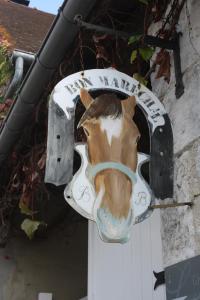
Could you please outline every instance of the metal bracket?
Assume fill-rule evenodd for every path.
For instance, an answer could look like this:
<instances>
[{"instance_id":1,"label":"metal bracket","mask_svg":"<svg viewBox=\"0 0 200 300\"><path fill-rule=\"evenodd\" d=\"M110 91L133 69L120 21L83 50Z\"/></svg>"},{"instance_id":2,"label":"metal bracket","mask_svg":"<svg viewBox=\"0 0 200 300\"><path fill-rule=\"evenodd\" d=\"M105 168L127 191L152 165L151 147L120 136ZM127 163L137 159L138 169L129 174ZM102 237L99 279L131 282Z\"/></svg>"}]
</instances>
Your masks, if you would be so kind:
<instances>
[{"instance_id":1,"label":"metal bracket","mask_svg":"<svg viewBox=\"0 0 200 300\"><path fill-rule=\"evenodd\" d=\"M154 292L157 288L158 287L162 285L165 284L165 271L163 271L156 273L158 272L153 271L154 276L156 279L156 281L154 285Z\"/></svg>"},{"instance_id":2,"label":"metal bracket","mask_svg":"<svg viewBox=\"0 0 200 300\"><path fill-rule=\"evenodd\" d=\"M173 50L174 63L175 75L176 82L175 89L175 94L177 99L181 97L183 95L184 91L184 86L182 78L181 62L180 53L180 43L179 38L180 40L181 33L176 33L176 34L173 39L169 40L164 39L157 37L146 35L144 36L143 41L144 44L169 50ZM106 33L109 35L113 35L124 39L128 39L129 37L133 35L133 33L129 33L121 31L116 30L102 26L97 25L85 22L83 20L81 15L77 15L74 17L74 21L77 26L85 28L85 29L100 32ZM139 46L138 44L137 47Z\"/></svg>"},{"instance_id":3,"label":"metal bracket","mask_svg":"<svg viewBox=\"0 0 200 300\"><path fill-rule=\"evenodd\" d=\"M159 47L164 49L173 50L174 63L175 75L176 82L175 89L175 94L177 99L181 97L183 95L184 91L184 86L182 78L181 62L180 51L180 39L181 33L176 33L173 39L171 40L167 40L156 37L146 35L145 37L144 35L144 42L145 44L154 46Z\"/></svg>"}]
</instances>

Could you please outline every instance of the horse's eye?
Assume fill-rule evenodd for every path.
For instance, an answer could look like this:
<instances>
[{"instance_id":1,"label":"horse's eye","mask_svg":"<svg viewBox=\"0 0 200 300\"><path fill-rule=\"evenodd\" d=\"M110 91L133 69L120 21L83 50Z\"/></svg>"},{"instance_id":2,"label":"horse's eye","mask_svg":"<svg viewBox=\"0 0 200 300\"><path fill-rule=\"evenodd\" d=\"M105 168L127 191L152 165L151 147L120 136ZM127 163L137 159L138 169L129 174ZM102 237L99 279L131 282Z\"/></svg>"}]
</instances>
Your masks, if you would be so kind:
<instances>
[{"instance_id":1,"label":"horse's eye","mask_svg":"<svg viewBox=\"0 0 200 300\"><path fill-rule=\"evenodd\" d=\"M83 128L84 132L88 138L89 134L89 133L87 129L85 128Z\"/></svg>"}]
</instances>

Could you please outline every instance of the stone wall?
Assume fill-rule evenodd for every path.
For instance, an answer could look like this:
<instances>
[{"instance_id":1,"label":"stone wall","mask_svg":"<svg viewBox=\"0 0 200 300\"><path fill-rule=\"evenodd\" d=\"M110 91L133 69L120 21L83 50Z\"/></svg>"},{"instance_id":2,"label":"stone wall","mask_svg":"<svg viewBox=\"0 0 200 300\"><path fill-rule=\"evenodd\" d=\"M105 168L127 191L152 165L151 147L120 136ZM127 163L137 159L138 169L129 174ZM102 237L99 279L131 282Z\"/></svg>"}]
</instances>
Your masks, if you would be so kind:
<instances>
[{"instance_id":1,"label":"stone wall","mask_svg":"<svg viewBox=\"0 0 200 300\"><path fill-rule=\"evenodd\" d=\"M180 41L181 55L181 60L185 90L182 98L176 99L175 94L175 85L173 59L171 57L171 79L169 85L162 79L155 79L155 74L152 75L152 85L153 91L163 103L171 119L174 136L174 159L175 163L174 180L174 201L181 202L190 201L194 204L192 208L185 207L164 209L161 213L162 225L163 255L165 267L183 260L200 254L200 24L199 20L200 12L200 0L187 0L187 4L183 8L180 18L178 28L183 33ZM155 33L161 24L155 24L150 28L150 33Z\"/></svg>"}]
</instances>

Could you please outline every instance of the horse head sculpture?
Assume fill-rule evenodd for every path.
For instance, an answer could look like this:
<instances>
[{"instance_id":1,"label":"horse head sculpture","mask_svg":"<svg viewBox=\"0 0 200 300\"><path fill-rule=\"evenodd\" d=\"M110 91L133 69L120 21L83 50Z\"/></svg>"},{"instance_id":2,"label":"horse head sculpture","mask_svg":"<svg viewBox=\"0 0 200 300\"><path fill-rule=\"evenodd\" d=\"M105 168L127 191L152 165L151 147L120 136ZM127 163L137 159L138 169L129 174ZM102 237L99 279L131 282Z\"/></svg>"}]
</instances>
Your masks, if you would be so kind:
<instances>
[{"instance_id":1,"label":"horse head sculpture","mask_svg":"<svg viewBox=\"0 0 200 300\"><path fill-rule=\"evenodd\" d=\"M88 152L88 156L90 167L87 171L87 175L93 183L96 196L93 209L93 215L98 227L101 238L106 241L119 242L126 242L129 238L129 234L134 218L134 212L131 200L135 184L137 179L136 175L137 161L137 143L140 137L139 131L132 118L135 112L136 101L134 95L124 100L119 100L115 94L105 94L98 97L94 100L85 89L80 89L80 98L86 110L81 119L78 126L83 128L87 138Z\"/></svg>"},{"instance_id":2,"label":"horse head sculpture","mask_svg":"<svg viewBox=\"0 0 200 300\"><path fill-rule=\"evenodd\" d=\"M152 92L131 77L114 69L108 69L97 69L81 71L70 75L57 84L51 95L48 126L49 130L47 149L47 159L45 177L45 181L56 185L67 184L64 191L64 196L66 200L79 214L88 219L96 222L102 241L125 243L129 238L131 227L149 217L152 212L151 204L155 202L155 197L163 199L173 196L173 150L173 141L170 121L163 106ZM143 140L150 139L150 149L143 148L145 153L137 152L137 144L140 134L133 118L135 112L136 100L139 110L138 118L143 114L148 124L149 131L142 134ZM87 143L74 143L74 128L76 104L79 96L86 109L78 125L84 129L87 139ZM106 90L126 94L128 98L124 100L118 99L116 95L108 93L93 99L85 88L91 91L99 91ZM80 155L81 163L78 170L73 174L73 164L74 150ZM166 144L168 140L168 146L165 150Z\"/></svg>"}]
</instances>

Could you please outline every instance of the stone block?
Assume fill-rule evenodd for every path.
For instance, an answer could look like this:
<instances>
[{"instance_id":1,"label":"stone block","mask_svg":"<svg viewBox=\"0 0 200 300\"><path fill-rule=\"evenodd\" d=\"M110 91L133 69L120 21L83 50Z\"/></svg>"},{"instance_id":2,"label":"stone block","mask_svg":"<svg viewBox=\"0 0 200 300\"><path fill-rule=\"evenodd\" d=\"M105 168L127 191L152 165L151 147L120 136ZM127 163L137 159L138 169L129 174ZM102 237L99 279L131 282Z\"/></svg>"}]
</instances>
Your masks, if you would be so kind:
<instances>
[{"instance_id":1,"label":"stone block","mask_svg":"<svg viewBox=\"0 0 200 300\"><path fill-rule=\"evenodd\" d=\"M163 262L165 267L174 264L191 257L195 256L195 246L194 229L192 217L192 212L190 208L186 207L181 207L177 208L169 208L161 210L161 230L163 250Z\"/></svg>"},{"instance_id":2,"label":"stone block","mask_svg":"<svg viewBox=\"0 0 200 300\"><path fill-rule=\"evenodd\" d=\"M200 82L200 64L195 65L185 73L183 78L184 80L185 91L183 95L180 99L176 99L174 95L174 90L172 90L164 97L163 103L168 113L172 123L173 128L174 140L174 152L177 153L183 150L183 148L195 140L200 136Z\"/></svg>"},{"instance_id":3,"label":"stone block","mask_svg":"<svg viewBox=\"0 0 200 300\"><path fill-rule=\"evenodd\" d=\"M197 0L192 0L186 2L186 4L183 9L179 20L179 28L178 28L182 34L182 37L180 38L181 60L182 69L183 73L195 63L199 60L200 56L200 26L199 22L200 6L200 2Z\"/></svg>"},{"instance_id":4,"label":"stone block","mask_svg":"<svg viewBox=\"0 0 200 300\"><path fill-rule=\"evenodd\" d=\"M163 103L172 123L174 139L175 166L174 175L174 199L170 201L182 202L193 201L193 208L185 207L163 209L161 212L161 218L162 224L161 228L162 236L164 264L168 266L183 260L200 254L200 62L200 25L199 21L200 9L200 0L188 0L182 10L177 29L182 33L180 40L180 49L181 61L185 91L180 99L176 99L175 94L175 82L173 58L171 56L171 76L169 85L162 79L155 79L156 72L151 75L152 86L152 90ZM149 34L155 35L161 26L159 22L150 27Z\"/></svg>"},{"instance_id":5,"label":"stone block","mask_svg":"<svg viewBox=\"0 0 200 300\"><path fill-rule=\"evenodd\" d=\"M164 265L168 266L183 260L200 254L200 139L198 139L181 153L175 156L174 185L174 197L173 201L178 203L185 202L193 202L193 208L187 207L169 208L161 210L161 220L162 224L161 228L162 236Z\"/></svg>"}]
</instances>

